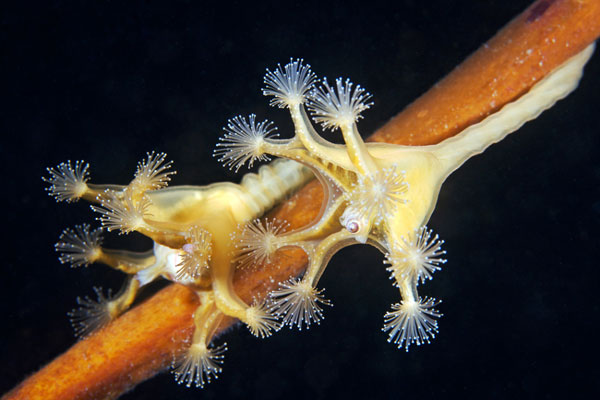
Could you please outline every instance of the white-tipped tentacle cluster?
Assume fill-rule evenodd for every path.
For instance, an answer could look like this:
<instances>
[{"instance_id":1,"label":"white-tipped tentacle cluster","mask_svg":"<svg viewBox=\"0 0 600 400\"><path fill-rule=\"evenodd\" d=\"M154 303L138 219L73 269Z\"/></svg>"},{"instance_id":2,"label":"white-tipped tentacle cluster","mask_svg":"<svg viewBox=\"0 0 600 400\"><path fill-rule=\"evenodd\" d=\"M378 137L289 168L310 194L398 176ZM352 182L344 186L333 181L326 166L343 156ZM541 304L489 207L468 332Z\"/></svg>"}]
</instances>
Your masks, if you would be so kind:
<instances>
[{"instance_id":1,"label":"white-tipped tentacle cluster","mask_svg":"<svg viewBox=\"0 0 600 400\"><path fill-rule=\"evenodd\" d=\"M358 85L353 88L353 83L348 79L337 78L335 82L335 88L329 85L326 78L323 78L322 85L318 88L311 91L309 97L307 107L311 112L315 122L321 124L323 128L333 130L359 121L362 117L361 113L372 106L374 102L370 102L371 96L365 89Z\"/></svg>"},{"instance_id":2,"label":"white-tipped tentacle cluster","mask_svg":"<svg viewBox=\"0 0 600 400\"><path fill-rule=\"evenodd\" d=\"M61 163L54 168L46 168L50 176L48 178L44 177L42 179L51 185L45 189L50 196L54 197L58 202L63 201L70 202L77 201L87 191L87 185L86 183L89 179L89 164L83 161L76 161L74 168L70 160L69 161Z\"/></svg>"},{"instance_id":3,"label":"white-tipped tentacle cluster","mask_svg":"<svg viewBox=\"0 0 600 400\"><path fill-rule=\"evenodd\" d=\"M392 279L397 283L402 280L409 279L416 284L423 283L427 280L432 279L432 274L441 269L441 264L445 264L447 260L441 257L447 253L440 248L444 243L436 233L433 237L433 231L424 226L411 233L407 238L403 237L396 244L391 253L386 254L386 263L391 264L387 269L391 274L390 279Z\"/></svg>"},{"instance_id":4,"label":"white-tipped tentacle cluster","mask_svg":"<svg viewBox=\"0 0 600 400\"><path fill-rule=\"evenodd\" d=\"M244 268L271 262L273 256L281 244L277 237L286 231L289 226L287 222L274 219L266 219L263 221L257 219L244 225L239 235L233 235L232 240L234 240L237 251L237 256L235 260L238 264L238 268Z\"/></svg>"},{"instance_id":5,"label":"white-tipped tentacle cluster","mask_svg":"<svg viewBox=\"0 0 600 400\"><path fill-rule=\"evenodd\" d=\"M393 216L397 210L398 206L407 202L405 195L410 188L404 179L405 171L399 171L397 167L393 166L388 168L383 168L365 176L359 175L356 183L353 184L352 192L347 193L348 207L354 209L365 218L377 225Z\"/></svg>"},{"instance_id":6,"label":"white-tipped tentacle cluster","mask_svg":"<svg viewBox=\"0 0 600 400\"><path fill-rule=\"evenodd\" d=\"M307 93L312 89L317 76L310 70L310 64L303 65L303 59L292 60L283 67L279 64L274 71L267 70L264 80L265 87L262 92L266 96L274 96L269 105L281 108L288 108L294 105L304 104L305 102Z\"/></svg>"},{"instance_id":7,"label":"white-tipped tentacle cluster","mask_svg":"<svg viewBox=\"0 0 600 400\"><path fill-rule=\"evenodd\" d=\"M90 230L90 224L84 224L82 225L76 225L73 229L67 228L60 234L59 241L55 245L55 250L60 253L59 260L62 264L69 263L73 267L86 266L96 261L100 255L101 251L102 237L102 228Z\"/></svg>"},{"instance_id":8,"label":"white-tipped tentacle cluster","mask_svg":"<svg viewBox=\"0 0 600 400\"><path fill-rule=\"evenodd\" d=\"M291 327L295 326L300 330L304 327L309 328L312 323L319 324L323 317L323 310L318 304L333 306L322 294L324 289L318 290L312 286L309 282L301 279L290 279L289 281L281 283L279 289L271 293L271 309L274 314L281 318L281 324Z\"/></svg>"},{"instance_id":9,"label":"white-tipped tentacle cluster","mask_svg":"<svg viewBox=\"0 0 600 400\"><path fill-rule=\"evenodd\" d=\"M271 312L269 307L266 302L259 303L255 302L246 312L246 323L248 328L253 335L257 337L264 338L271 336L273 332L280 329L280 325L276 317Z\"/></svg>"},{"instance_id":10,"label":"white-tipped tentacle cluster","mask_svg":"<svg viewBox=\"0 0 600 400\"><path fill-rule=\"evenodd\" d=\"M267 161L271 159L264 152L264 145L269 138L274 138L279 135L274 132L278 129L272 125L274 124L267 120L257 123L255 114L251 114L247 120L242 116L237 116L227 121L227 126L223 128L226 133L221 139L213 153L225 166L235 170L236 172L248 161L248 168L252 167L255 161Z\"/></svg>"},{"instance_id":11,"label":"white-tipped tentacle cluster","mask_svg":"<svg viewBox=\"0 0 600 400\"><path fill-rule=\"evenodd\" d=\"M411 344L419 345L430 342L438 332L438 325L437 320L442 314L433 308L441 302L428 297L417 300L404 300L398 303L392 305L392 311L388 312L384 315L384 326L382 330L389 333L388 342L396 344L400 348L404 347L407 352Z\"/></svg>"},{"instance_id":12,"label":"white-tipped tentacle cluster","mask_svg":"<svg viewBox=\"0 0 600 400\"><path fill-rule=\"evenodd\" d=\"M186 243L182 247L183 252L180 263L177 266L176 279L181 280L194 280L200 278L202 274L208 270L212 254L212 236L209 232L202 228L197 226L192 226L186 234Z\"/></svg>"},{"instance_id":13,"label":"white-tipped tentacle cluster","mask_svg":"<svg viewBox=\"0 0 600 400\"><path fill-rule=\"evenodd\" d=\"M139 162L138 163L134 179L129 186L132 191L142 193L146 191L160 189L166 187L171 179L171 175L176 174L176 171L169 171L172 166L172 161L165 162L166 158L166 153L156 153L153 151L148 153L147 154L147 158Z\"/></svg>"},{"instance_id":14,"label":"white-tipped tentacle cluster","mask_svg":"<svg viewBox=\"0 0 600 400\"><path fill-rule=\"evenodd\" d=\"M190 347L185 355L180 360L172 362L173 373L178 384L182 384L189 388L192 386L202 388L212 380L217 379L222 370L221 366L223 363L224 354L227 349L227 344L214 347L207 346L203 343L193 343Z\"/></svg>"},{"instance_id":15,"label":"white-tipped tentacle cluster","mask_svg":"<svg viewBox=\"0 0 600 400\"><path fill-rule=\"evenodd\" d=\"M87 296L83 298L79 297L75 300L80 307L67 313L76 336L80 338L84 338L93 332L102 328L108 324L114 318L114 312L111 301L113 300L111 289L106 296L102 292L102 288L94 287L93 289L97 296L97 300L93 300Z\"/></svg>"},{"instance_id":16,"label":"white-tipped tentacle cluster","mask_svg":"<svg viewBox=\"0 0 600 400\"><path fill-rule=\"evenodd\" d=\"M100 206L91 206L92 210L100 214L97 218L105 229L109 231L117 230L123 234L127 234L146 226L144 218L149 216L148 209L151 203L149 198L143 195L139 201L133 200L129 193L125 193L125 196L120 196L118 192L108 189L99 196Z\"/></svg>"}]
</instances>

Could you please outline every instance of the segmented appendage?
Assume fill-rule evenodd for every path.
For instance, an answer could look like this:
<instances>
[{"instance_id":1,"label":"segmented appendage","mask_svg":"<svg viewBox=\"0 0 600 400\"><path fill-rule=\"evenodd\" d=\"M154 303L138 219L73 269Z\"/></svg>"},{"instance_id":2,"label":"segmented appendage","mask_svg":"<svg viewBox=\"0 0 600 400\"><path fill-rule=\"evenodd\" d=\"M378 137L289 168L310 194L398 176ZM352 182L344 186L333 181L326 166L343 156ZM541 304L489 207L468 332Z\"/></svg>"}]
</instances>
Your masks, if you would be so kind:
<instances>
[{"instance_id":1,"label":"segmented appendage","mask_svg":"<svg viewBox=\"0 0 600 400\"><path fill-rule=\"evenodd\" d=\"M272 312L277 316L282 318L281 324L291 327L295 325L301 330L304 325L308 329L312 323L319 324L323 317L323 310L317 303L329 306L333 306L322 294L325 289L317 290L308 283L302 280L294 279L290 279L289 281L280 283L280 289L271 293L270 295L272 303L271 308Z\"/></svg>"},{"instance_id":2,"label":"segmented appendage","mask_svg":"<svg viewBox=\"0 0 600 400\"><path fill-rule=\"evenodd\" d=\"M357 122L362 117L361 113L369 108L374 103L369 101L372 96L357 84L353 91L353 83L347 78L344 82L341 77L336 79L336 88L330 86L325 77L322 81L322 86L311 91L308 97L307 108L312 112L314 122L321 124L324 129L329 129L333 130L342 126Z\"/></svg>"},{"instance_id":3,"label":"segmented appendage","mask_svg":"<svg viewBox=\"0 0 600 400\"><path fill-rule=\"evenodd\" d=\"M238 268L244 268L271 262L273 256L279 247L278 235L284 233L290 225L287 222L276 219L265 219L264 223L258 219L246 224L239 235L233 235L232 238L238 251L238 255L234 261L238 263Z\"/></svg>"},{"instance_id":4,"label":"segmented appendage","mask_svg":"<svg viewBox=\"0 0 600 400\"><path fill-rule=\"evenodd\" d=\"M178 384L183 384L187 387L193 386L202 388L212 380L218 378L218 374L222 372L223 355L227 348L226 344L216 347L208 347L202 342L197 344L192 344L183 358L172 363L173 373Z\"/></svg>"},{"instance_id":5,"label":"segmented appendage","mask_svg":"<svg viewBox=\"0 0 600 400\"><path fill-rule=\"evenodd\" d=\"M407 352L410 345L413 344L419 345L430 342L438 332L438 324L436 319L443 315L433 308L441 302L434 299L425 297L418 300L420 301L404 301L392 305L392 311L388 312L384 315L384 327L381 329L385 332L389 331L388 342L396 344L400 348L404 347Z\"/></svg>"},{"instance_id":6,"label":"segmented appendage","mask_svg":"<svg viewBox=\"0 0 600 400\"><path fill-rule=\"evenodd\" d=\"M83 161L76 161L74 168L70 160L57 165L55 168L47 168L47 172L51 175L47 178L42 176L43 180L51 185L45 189L49 195L54 197L58 201L64 201L69 202L76 201L86 192L87 188L86 182L89 180L89 164Z\"/></svg>"},{"instance_id":7,"label":"segmented appendage","mask_svg":"<svg viewBox=\"0 0 600 400\"><path fill-rule=\"evenodd\" d=\"M245 322L248 328L253 335L261 338L265 338L271 336L273 332L279 330L280 326L276 317L270 313L269 309L266 305L266 303L261 303L259 304L255 304L247 309Z\"/></svg>"},{"instance_id":8,"label":"segmented appendage","mask_svg":"<svg viewBox=\"0 0 600 400\"><path fill-rule=\"evenodd\" d=\"M247 161L250 169L255 161L266 161L271 160L269 156L263 152L263 145L267 139L279 136L274 132L277 128L273 126L273 123L267 120L256 124L256 114L250 114L248 121L242 116L237 116L229 120L226 127L223 128L226 133L224 136L219 138L220 141L212 154L216 157L221 157L217 159L230 169L235 169L236 173Z\"/></svg>"},{"instance_id":9,"label":"segmented appendage","mask_svg":"<svg viewBox=\"0 0 600 400\"><path fill-rule=\"evenodd\" d=\"M392 264L387 269L391 274L390 279L393 279L397 282L401 279L409 278L414 279L416 283L423 283L427 280L432 278L432 274L436 271L441 270L440 264L445 264L447 260L441 257L447 253L441 249L444 241L439 239L438 235L433 236L433 231L424 226L422 226L410 234L408 238L402 237L393 249L391 254L386 254L386 263Z\"/></svg>"},{"instance_id":10,"label":"segmented appendage","mask_svg":"<svg viewBox=\"0 0 600 400\"><path fill-rule=\"evenodd\" d=\"M176 174L176 171L168 171L172 166L172 160L165 163L166 153L156 153L153 151L148 153L146 159L138 162L137 169L133 180L130 185L130 187L135 193L140 194L148 190L154 190L166 187L171 179L171 175Z\"/></svg>"},{"instance_id":11,"label":"segmented appendage","mask_svg":"<svg viewBox=\"0 0 600 400\"><path fill-rule=\"evenodd\" d=\"M76 225L73 229L67 228L60 234L59 241L55 245L55 249L59 253L59 260L62 264L69 263L74 267L86 266L95 261L99 256L101 252L102 236L102 228L90 230L90 224L84 224L82 225Z\"/></svg>"},{"instance_id":12,"label":"segmented appendage","mask_svg":"<svg viewBox=\"0 0 600 400\"><path fill-rule=\"evenodd\" d=\"M183 247L184 253L181 258L181 262L177 266L176 278L180 280L197 279L208 269L208 263L211 259L212 251L212 235L207 231L199 227L195 226L188 230L186 234L186 243Z\"/></svg>"},{"instance_id":13,"label":"segmented appendage","mask_svg":"<svg viewBox=\"0 0 600 400\"><path fill-rule=\"evenodd\" d=\"M265 87L262 92L266 96L274 96L269 105L284 108L305 103L307 92L313 88L316 76L310 69L310 64L302 65L303 61L302 59L291 60L283 67L279 64L273 72L268 69L264 79Z\"/></svg>"},{"instance_id":14,"label":"segmented appendage","mask_svg":"<svg viewBox=\"0 0 600 400\"><path fill-rule=\"evenodd\" d=\"M76 336L80 338L84 338L93 332L105 326L115 317L114 312L111 307L112 294L110 288L106 297L102 292L102 288L94 287L93 289L97 296L97 300L93 300L88 297L82 298L78 297L76 301L80 307L67 313Z\"/></svg>"},{"instance_id":15,"label":"segmented appendage","mask_svg":"<svg viewBox=\"0 0 600 400\"><path fill-rule=\"evenodd\" d=\"M406 200L403 196L408 190L408 184L404 179L404 171L398 171L394 165L390 167L379 170L372 174L364 175L359 175L357 181L352 190L348 195L349 207L357 210L360 214L373 221L375 225L379 225L382 221L391 219L400 204L405 204Z\"/></svg>"},{"instance_id":16,"label":"segmented appendage","mask_svg":"<svg viewBox=\"0 0 600 400\"><path fill-rule=\"evenodd\" d=\"M134 202L128 192L124 191L122 198L114 191L107 189L99 196L100 206L91 206L92 210L101 214L97 218L108 231L119 230L121 234L132 232L145 225L144 218L150 216L146 211L150 205L150 199L144 195L139 202Z\"/></svg>"}]
</instances>

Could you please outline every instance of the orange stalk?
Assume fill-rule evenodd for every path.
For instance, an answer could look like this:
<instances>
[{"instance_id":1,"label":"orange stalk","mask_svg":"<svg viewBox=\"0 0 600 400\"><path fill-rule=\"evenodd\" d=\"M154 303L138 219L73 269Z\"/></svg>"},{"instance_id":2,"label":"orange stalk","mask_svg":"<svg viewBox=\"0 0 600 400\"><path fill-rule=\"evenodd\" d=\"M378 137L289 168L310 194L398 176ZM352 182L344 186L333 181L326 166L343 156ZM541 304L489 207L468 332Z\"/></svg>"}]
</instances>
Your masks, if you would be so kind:
<instances>
[{"instance_id":1,"label":"orange stalk","mask_svg":"<svg viewBox=\"0 0 600 400\"><path fill-rule=\"evenodd\" d=\"M433 88L392 119L372 136L370 140L409 145L419 145L436 143L459 132L527 92L531 86L564 61L584 48L600 35L600 2L579 0L540 0L532 5ZM191 316L197 305L196 297L184 287L171 285L115 321L106 328L80 342L5 395L2 399L81 399L114 398L166 368L171 361L173 353L181 350L189 339L193 329ZM263 295L291 275L298 275L304 267L305 258L299 250L287 252L272 264L253 271L242 270L235 276L234 285L239 295L248 302L252 297ZM292 227L301 227L315 218L320 208L321 192L319 185L313 182L275 211L274 215L291 223ZM235 322L227 319L219 329L224 330Z\"/></svg>"}]
</instances>

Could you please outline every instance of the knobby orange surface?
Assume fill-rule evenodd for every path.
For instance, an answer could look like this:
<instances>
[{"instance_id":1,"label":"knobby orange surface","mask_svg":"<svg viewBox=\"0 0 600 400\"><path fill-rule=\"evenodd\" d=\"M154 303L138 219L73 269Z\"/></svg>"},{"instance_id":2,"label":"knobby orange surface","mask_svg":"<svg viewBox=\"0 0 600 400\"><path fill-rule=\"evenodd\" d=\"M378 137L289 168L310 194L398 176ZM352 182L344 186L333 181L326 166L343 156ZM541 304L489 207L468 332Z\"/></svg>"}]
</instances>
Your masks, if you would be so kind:
<instances>
[{"instance_id":1,"label":"knobby orange surface","mask_svg":"<svg viewBox=\"0 0 600 400\"><path fill-rule=\"evenodd\" d=\"M446 77L371 136L370 140L409 145L433 144L454 135L470 125L479 121L529 90L534 84L559 65L594 41L600 34L600 0L541 0L534 3ZM2 399L107 399L114 398L166 368L170 363L174 354L185 348L193 332L192 315L198 304L196 296L186 288L172 284L116 320L106 328L81 341L5 395ZM246 301L263 296L280 282L300 273L305 266L306 258L301 250L287 251L269 265L253 270L238 271L234 279L234 286L238 294ZM312 182L273 213L277 217L289 221L293 227L304 226L317 216L321 206L322 193L318 183ZM220 325L221 332L235 322L230 319Z\"/></svg>"}]
</instances>

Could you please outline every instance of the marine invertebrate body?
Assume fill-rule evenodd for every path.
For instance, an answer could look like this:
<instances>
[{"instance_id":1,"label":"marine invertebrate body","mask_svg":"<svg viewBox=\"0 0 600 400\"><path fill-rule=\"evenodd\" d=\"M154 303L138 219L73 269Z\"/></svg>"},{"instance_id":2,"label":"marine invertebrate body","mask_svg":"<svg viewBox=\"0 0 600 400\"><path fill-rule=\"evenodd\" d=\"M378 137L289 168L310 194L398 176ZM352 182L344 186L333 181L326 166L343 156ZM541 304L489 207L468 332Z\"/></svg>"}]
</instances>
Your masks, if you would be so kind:
<instances>
[{"instance_id":1,"label":"marine invertebrate body","mask_svg":"<svg viewBox=\"0 0 600 400\"><path fill-rule=\"evenodd\" d=\"M129 308L140 288L160 277L190 287L198 296L201 304L194 315L195 333L186 354L177 356L174 362L174 372L179 383L202 386L218 375L226 346L211 346L215 330L224 316L235 317L244 322L253 334L260 337L267 337L278 324L262 303L249 305L242 301L232 289L231 278L237 262L233 259L235 246L231 236L238 226L256 218L290 192L306 181L311 174L297 163L279 160L269 166L263 166L257 174L247 174L240 184L218 183L204 187L186 186L166 187L173 173L165 154L151 152L138 166L133 180L127 186L89 184L89 165L82 161L61 163L55 168L48 168L49 177L43 179L49 183L48 192L59 201L72 202L82 198L92 203L92 209L98 213L102 227L92 230L88 224L65 229L55 247L60 254L59 260L74 267L86 266L91 263L102 263L126 273L128 278L124 289L117 295L104 295L100 288L95 288L98 299L78 298L80 308L68 313L78 336L86 336L105 325ZM122 234L138 231L154 241L153 249L140 253L102 248L102 235L103 231L117 231Z\"/></svg>"},{"instance_id":2,"label":"marine invertebrate body","mask_svg":"<svg viewBox=\"0 0 600 400\"><path fill-rule=\"evenodd\" d=\"M338 78L333 85L324 80L317 84L315 75L302 60L291 60L289 64L266 73L264 94L273 97L271 104L289 110L295 129L292 139L274 139L263 135L258 146L248 146L240 153L240 147L231 145L230 130L222 140L218 151L238 166L250 157L254 159L263 155L257 151L303 163L314 172L324 189L325 198L319 217L310 225L299 230L282 233L249 227L261 240L254 240L255 245L264 247L253 252L255 261L260 262L276 248L293 246L302 248L309 258L308 268L301 279L292 278L272 294L272 311L281 318L283 324L300 328L319 323L323 316L322 305L330 305L317 285L331 256L342 247L358 243L368 243L378 248L385 254L392 280L399 290L401 298L384 317L384 331L388 332L389 341L407 350L411 344L419 345L430 341L438 331L437 319L441 314L436 308L440 301L419 295L417 288L428 280L445 262L442 242L426 225L435 206L441 185L447 177L467 160L503 138L568 94L577 86L583 67L593 51L593 46L589 46L537 84L525 95L501 110L453 137L435 145L417 147L363 142L356 125L362 113L371 106L371 95L347 79ZM307 109L324 129L341 130L345 144L339 145L327 141L316 132L307 114ZM271 122L265 121L260 125L271 126Z\"/></svg>"},{"instance_id":3,"label":"marine invertebrate body","mask_svg":"<svg viewBox=\"0 0 600 400\"><path fill-rule=\"evenodd\" d=\"M452 136L530 90L531 86L598 36L598 9L596 2L568 1L537 1L464 63L372 136L374 140L409 145L433 144ZM197 303L195 294L181 285L170 285L102 330L79 341L46 366L28 377L5 397L8 398L113 398L163 370L170 361L173 348L179 348L191 338L194 311ZM249 304L256 289L270 283L269 276L276 281L300 274L305 262L300 251L293 251L283 260L273 257L265 268L238 270L234 282L235 291ZM277 214L278 219L288 219L293 226L299 226L314 216L321 198L321 191L317 184L312 184L298 196L294 196ZM380 78L390 79L389 70L404 70L389 60L402 56L400 51L361 63L376 66ZM564 146L573 150L581 132L566 131ZM551 140L557 136L539 132L540 147L552 148ZM36 369L48 356L42 354L33 364L20 370ZM226 317L219 326L218 331L226 330L235 321ZM142 397L152 396L147 386L137 390ZM517 362L513 373L520 379L524 375ZM181 332L183 326L186 332L175 340L168 340L176 332ZM379 106L382 90L378 88L376 101ZM446 314L456 313L454 308L447 306ZM526 347L529 343L519 336L519 343ZM291 377L294 371L277 371ZM555 358L562 358L559 350L552 353ZM247 362L258 365L262 362L252 359ZM390 85L388 93L394 93L395 85ZM400 110L388 110L383 118L392 113ZM46 342L41 334L37 344ZM534 344L545 343L537 337ZM284 24L292 33L293 25ZM228 391L228 385L220 385L223 390ZM527 355L523 354L522 361L526 364ZM479 343L495 343L488 339ZM285 261L281 266L273 261ZM349 385L349 392L357 387ZM505 247L495 242L494 247ZM443 360L447 354L438 354ZM12 365L11 369L18 369L18 365ZM580 210L579 216L587 211Z\"/></svg>"}]
</instances>

